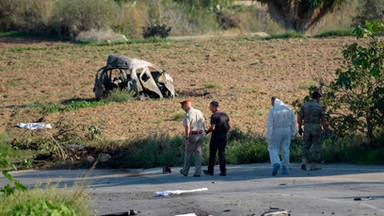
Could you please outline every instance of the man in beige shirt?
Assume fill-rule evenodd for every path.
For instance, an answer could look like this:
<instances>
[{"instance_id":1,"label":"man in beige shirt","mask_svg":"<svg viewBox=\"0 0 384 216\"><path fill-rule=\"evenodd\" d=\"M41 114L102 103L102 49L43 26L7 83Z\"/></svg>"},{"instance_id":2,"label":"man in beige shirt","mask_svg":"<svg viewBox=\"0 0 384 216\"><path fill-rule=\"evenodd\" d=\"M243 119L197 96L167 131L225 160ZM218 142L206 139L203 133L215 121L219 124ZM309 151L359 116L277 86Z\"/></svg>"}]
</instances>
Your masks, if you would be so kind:
<instances>
[{"instance_id":1,"label":"man in beige shirt","mask_svg":"<svg viewBox=\"0 0 384 216\"><path fill-rule=\"evenodd\" d=\"M182 108L186 113L183 119L183 125L185 128L185 146L184 167L180 171L181 175L187 176L189 171L193 155L195 156L195 170L194 177L200 177L202 170L201 164L202 156L202 149L204 142L204 117L201 111L193 108L191 104L191 100L188 100L180 102Z\"/></svg>"}]
</instances>

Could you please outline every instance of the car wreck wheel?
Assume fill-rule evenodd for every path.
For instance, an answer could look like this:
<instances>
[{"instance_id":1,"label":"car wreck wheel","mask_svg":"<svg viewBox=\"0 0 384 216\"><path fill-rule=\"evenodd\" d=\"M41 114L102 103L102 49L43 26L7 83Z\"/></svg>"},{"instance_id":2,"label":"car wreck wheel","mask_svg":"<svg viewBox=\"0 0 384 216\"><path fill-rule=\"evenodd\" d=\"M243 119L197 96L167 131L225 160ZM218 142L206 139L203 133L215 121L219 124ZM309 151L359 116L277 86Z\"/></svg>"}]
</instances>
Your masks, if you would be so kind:
<instances>
[{"instance_id":1,"label":"car wreck wheel","mask_svg":"<svg viewBox=\"0 0 384 216\"><path fill-rule=\"evenodd\" d=\"M96 100L100 100L101 98L105 97L105 88L103 84L101 83L97 83L95 86L95 90L94 88Z\"/></svg>"}]
</instances>

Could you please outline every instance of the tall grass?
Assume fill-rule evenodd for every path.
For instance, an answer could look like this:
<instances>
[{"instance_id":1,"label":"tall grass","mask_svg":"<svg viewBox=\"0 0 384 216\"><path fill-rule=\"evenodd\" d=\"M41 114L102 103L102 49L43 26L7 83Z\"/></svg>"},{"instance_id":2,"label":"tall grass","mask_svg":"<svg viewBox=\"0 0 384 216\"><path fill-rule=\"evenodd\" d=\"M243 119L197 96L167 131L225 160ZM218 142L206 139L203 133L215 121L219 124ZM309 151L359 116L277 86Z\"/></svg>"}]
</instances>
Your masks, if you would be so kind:
<instances>
[{"instance_id":1,"label":"tall grass","mask_svg":"<svg viewBox=\"0 0 384 216\"><path fill-rule=\"evenodd\" d=\"M120 10L118 11L118 15L114 23L112 28L116 31L125 35L129 38L142 38L143 32L142 28L148 24L149 20L148 12L149 8L152 4L147 1L143 1L128 2L120 6Z\"/></svg>"},{"instance_id":2,"label":"tall grass","mask_svg":"<svg viewBox=\"0 0 384 216\"><path fill-rule=\"evenodd\" d=\"M25 191L16 191L12 194L6 196L4 195L0 195L0 215L8 216L15 215L39 215L43 216L54 215L64 215L68 216L85 215L91 215L91 210L89 206L89 196L81 189L74 189L70 190L58 189L57 186L49 185L43 189L38 187Z\"/></svg>"},{"instance_id":3,"label":"tall grass","mask_svg":"<svg viewBox=\"0 0 384 216\"><path fill-rule=\"evenodd\" d=\"M178 165L182 164L183 160L184 146L184 141L183 137L179 136L171 137L167 135L162 135L153 135L146 138L126 142L122 144L121 150L111 162L115 167L125 167L146 168L160 166L167 166Z\"/></svg>"},{"instance_id":4,"label":"tall grass","mask_svg":"<svg viewBox=\"0 0 384 216\"><path fill-rule=\"evenodd\" d=\"M354 36L354 33L353 35L352 30L346 29L341 29L337 30L329 30L313 36L313 37L318 38L330 37L341 36Z\"/></svg>"},{"instance_id":5,"label":"tall grass","mask_svg":"<svg viewBox=\"0 0 384 216\"><path fill-rule=\"evenodd\" d=\"M87 143L96 149L89 153L94 156L100 153L107 153L111 155L112 159L106 163L97 165L103 167L124 168L122 167L137 168L146 168L162 166L182 166L184 158L184 143L185 141L181 135L171 136L164 134L153 134L146 137L131 140L115 141L97 140L83 138L82 143ZM384 158L384 148L379 144L376 149L367 149L364 144L366 141L364 137L358 136L342 137L331 137L331 139L324 140L321 155L321 159L326 163L352 163L375 164L383 164ZM227 161L229 164L262 163L269 162L269 156L265 136L249 130L245 132L237 128L232 128L229 134L226 150ZM299 137L291 142L290 153L291 163L300 163L303 144L303 137ZM209 154L209 149L210 135L207 135L205 141L203 148L203 164L207 166ZM382 139L376 142L383 143ZM3 152L8 152L4 149Z\"/></svg>"},{"instance_id":6,"label":"tall grass","mask_svg":"<svg viewBox=\"0 0 384 216\"><path fill-rule=\"evenodd\" d=\"M8 134L6 134L0 133L0 155L1 155L8 158L13 162L21 162L21 166L25 165L27 164L23 164L23 161L27 162L33 155L37 153L35 150L25 149L27 150L21 150L16 147L13 147L11 144L14 139Z\"/></svg>"},{"instance_id":7,"label":"tall grass","mask_svg":"<svg viewBox=\"0 0 384 216\"><path fill-rule=\"evenodd\" d=\"M239 20L239 30L243 32L267 32L270 34L277 34L282 33L286 30L277 24L271 17L268 12L266 7L262 7L255 5L244 6L235 5L229 8L231 9Z\"/></svg>"},{"instance_id":8,"label":"tall grass","mask_svg":"<svg viewBox=\"0 0 384 216\"><path fill-rule=\"evenodd\" d=\"M299 33L295 31L287 31L287 32L279 34L273 34L269 37L265 38L268 39L278 39L295 38L303 38L306 36L303 34Z\"/></svg>"},{"instance_id":9,"label":"tall grass","mask_svg":"<svg viewBox=\"0 0 384 216\"><path fill-rule=\"evenodd\" d=\"M169 36L182 36L214 33L223 30L218 17L224 15L224 17L236 21L235 31L242 33L257 32L265 32L275 35L287 31L270 18L267 7L259 4L247 5L233 5L230 0L208 1L185 1L163 0L126 0L122 1L90 0L63 0L59 1L51 0L2 0L0 10L0 31L18 31L43 35L51 35L66 38L75 39L80 33L85 32L79 39L91 39L95 41L121 39L118 35L110 34L105 32L112 31L123 34L127 37L135 39L142 38L143 28L154 24L165 25L172 28ZM321 32L326 32L333 29L349 29L353 21L353 17L357 16L358 8L364 5L364 1L352 0L346 2L341 9L329 14L318 24L307 32L310 35L317 35ZM381 4L377 0L376 5Z\"/></svg>"},{"instance_id":10,"label":"tall grass","mask_svg":"<svg viewBox=\"0 0 384 216\"><path fill-rule=\"evenodd\" d=\"M182 165L184 154L184 140L182 136L168 137L170 136L157 135L134 141L128 142L122 144L122 150L114 160L117 167L129 167L144 168L160 166L178 165ZM364 139L358 136L341 138L334 137L328 140L324 140L321 157L324 162L329 163L337 163L341 162L346 163L383 164L384 158L384 148L379 148L374 150L364 149L363 145ZM226 149L226 155L227 163L232 164L261 163L269 162L269 155L264 134L255 133L250 130L245 132L233 127L230 132ZM301 163L301 156L303 144L302 136L292 141L290 149L290 157L291 163ZM210 136L207 136L203 147L203 164L208 165Z\"/></svg>"}]
</instances>

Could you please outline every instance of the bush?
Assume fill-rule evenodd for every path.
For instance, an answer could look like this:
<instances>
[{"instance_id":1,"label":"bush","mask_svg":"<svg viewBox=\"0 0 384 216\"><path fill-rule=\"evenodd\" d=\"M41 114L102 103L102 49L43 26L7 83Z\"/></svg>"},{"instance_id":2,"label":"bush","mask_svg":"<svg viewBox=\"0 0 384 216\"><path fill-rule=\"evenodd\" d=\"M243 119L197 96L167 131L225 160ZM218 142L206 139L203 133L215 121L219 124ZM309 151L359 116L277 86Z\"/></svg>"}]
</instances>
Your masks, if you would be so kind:
<instances>
[{"instance_id":1,"label":"bush","mask_svg":"<svg viewBox=\"0 0 384 216\"><path fill-rule=\"evenodd\" d=\"M288 32L280 34L271 35L271 37L266 39L275 39L284 38L282 39L291 38L303 38L306 36L303 34L299 33L295 31L288 31Z\"/></svg>"},{"instance_id":2,"label":"bush","mask_svg":"<svg viewBox=\"0 0 384 216\"><path fill-rule=\"evenodd\" d=\"M354 36L353 32L351 31L353 30L329 30L314 36L316 38L330 37L335 36L342 36L340 37L349 36Z\"/></svg>"},{"instance_id":3,"label":"bush","mask_svg":"<svg viewBox=\"0 0 384 216\"><path fill-rule=\"evenodd\" d=\"M125 35L129 38L142 38L143 33L142 26L145 26L149 21L148 13L149 7L153 6L150 2L141 0L142 1L128 2L120 5L120 6L117 18L112 28L115 31Z\"/></svg>"},{"instance_id":4,"label":"bush","mask_svg":"<svg viewBox=\"0 0 384 216\"><path fill-rule=\"evenodd\" d=\"M184 140L181 136L171 137L164 135L156 135L148 137L129 142L123 144L122 151L115 156L111 162L114 164L114 167L124 167L143 168L147 168L159 166L166 166L179 165L183 163L184 149Z\"/></svg>"},{"instance_id":5,"label":"bush","mask_svg":"<svg viewBox=\"0 0 384 216\"><path fill-rule=\"evenodd\" d=\"M240 21L239 19L235 14L228 10L223 10L217 13L217 19L221 27L225 30L227 30L233 28L238 28L239 26Z\"/></svg>"},{"instance_id":6,"label":"bush","mask_svg":"<svg viewBox=\"0 0 384 216\"><path fill-rule=\"evenodd\" d=\"M21 6L20 10L17 14L16 12L17 20L15 20L15 25L17 29L23 32L43 34L48 34L50 25L50 20L55 3L54 0L37 0L31 1L25 0Z\"/></svg>"},{"instance_id":7,"label":"bush","mask_svg":"<svg viewBox=\"0 0 384 216\"><path fill-rule=\"evenodd\" d=\"M91 29L90 31L82 32L76 37L76 41L80 41L84 43L89 42L122 42L127 41L127 39L124 35L114 32L111 30L101 30Z\"/></svg>"},{"instance_id":8,"label":"bush","mask_svg":"<svg viewBox=\"0 0 384 216\"><path fill-rule=\"evenodd\" d=\"M90 210L88 206L88 201L89 199L82 189L67 191L57 189L56 186L51 186L47 185L45 190L37 187L28 191L17 191L13 194L6 196L0 196L0 215L29 215L33 216L64 215L68 216L85 215L90 215Z\"/></svg>"},{"instance_id":9,"label":"bush","mask_svg":"<svg viewBox=\"0 0 384 216\"><path fill-rule=\"evenodd\" d=\"M171 31L171 27L166 27L168 26L164 24L162 25L155 24L147 27L143 27L143 36L144 38L157 37L165 38L169 36L169 32Z\"/></svg>"},{"instance_id":10,"label":"bush","mask_svg":"<svg viewBox=\"0 0 384 216\"><path fill-rule=\"evenodd\" d=\"M5 31L9 31L16 30L15 23L15 21L19 18L15 15L21 10L22 2L23 4L22 0L2 0L0 6L0 31L4 32Z\"/></svg>"},{"instance_id":11,"label":"bush","mask_svg":"<svg viewBox=\"0 0 384 216\"><path fill-rule=\"evenodd\" d=\"M236 164L261 162L263 163L269 161L269 156L266 142L265 137L260 134L256 134L249 130L245 133L237 128L232 128L229 134L228 144L226 151L227 158L228 163Z\"/></svg>"},{"instance_id":12,"label":"bush","mask_svg":"<svg viewBox=\"0 0 384 216\"><path fill-rule=\"evenodd\" d=\"M249 6L244 6L238 7L238 6L231 8L235 13L236 17L238 17L239 21L239 27L242 31L249 32L267 32L270 34L275 34L280 33L285 31L278 23L273 20L265 7L260 7L253 5Z\"/></svg>"},{"instance_id":13,"label":"bush","mask_svg":"<svg viewBox=\"0 0 384 216\"><path fill-rule=\"evenodd\" d=\"M134 92L131 91L127 89L114 89L109 93L108 97L102 99L101 102L103 103L107 103L116 102L120 103L132 101L134 96Z\"/></svg>"},{"instance_id":14,"label":"bush","mask_svg":"<svg viewBox=\"0 0 384 216\"><path fill-rule=\"evenodd\" d=\"M77 35L84 31L88 31L92 29L104 29L108 28L112 24L116 14L117 5L113 1L97 0L62 0L56 2L53 12L52 19L52 23L53 33L61 38L68 38L75 39Z\"/></svg>"}]
</instances>

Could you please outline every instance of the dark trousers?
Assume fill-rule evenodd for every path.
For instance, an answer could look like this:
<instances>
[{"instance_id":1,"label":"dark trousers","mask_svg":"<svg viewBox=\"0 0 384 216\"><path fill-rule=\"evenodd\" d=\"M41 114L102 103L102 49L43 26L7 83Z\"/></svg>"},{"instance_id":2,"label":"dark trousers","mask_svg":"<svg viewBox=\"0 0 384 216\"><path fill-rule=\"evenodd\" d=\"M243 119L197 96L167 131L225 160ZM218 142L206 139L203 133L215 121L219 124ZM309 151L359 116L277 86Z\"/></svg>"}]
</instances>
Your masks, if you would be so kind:
<instances>
[{"instance_id":1,"label":"dark trousers","mask_svg":"<svg viewBox=\"0 0 384 216\"><path fill-rule=\"evenodd\" d=\"M220 165L220 169L221 173L226 173L226 166L225 153L225 149L227 142L227 140L211 140L210 145L210 151L208 168L208 172L213 174L214 172L215 161L216 153L218 153Z\"/></svg>"}]
</instances>

